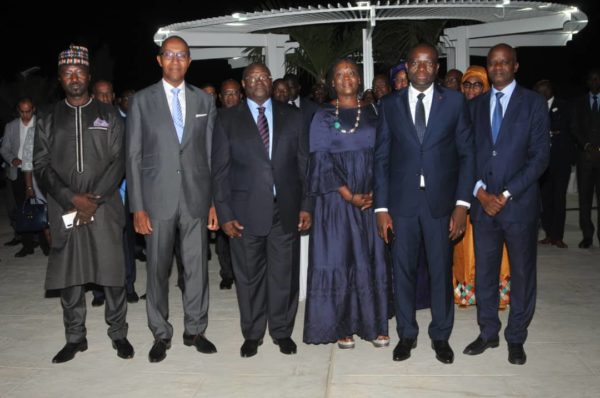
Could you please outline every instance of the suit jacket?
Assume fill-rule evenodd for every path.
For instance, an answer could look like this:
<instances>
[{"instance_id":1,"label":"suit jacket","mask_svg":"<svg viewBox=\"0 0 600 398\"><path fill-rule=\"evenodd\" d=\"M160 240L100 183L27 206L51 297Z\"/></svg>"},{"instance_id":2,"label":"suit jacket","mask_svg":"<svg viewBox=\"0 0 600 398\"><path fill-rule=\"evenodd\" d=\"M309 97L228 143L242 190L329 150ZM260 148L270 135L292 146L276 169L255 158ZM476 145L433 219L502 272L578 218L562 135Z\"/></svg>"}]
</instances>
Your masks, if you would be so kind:
<instances>
[{"instance_id":1,"label":"suit jacket","mask_svg":"<svg viewBox=\"0 0 600 398\"><path fill-rule=\"evenodd\" d=\"M427 203L434 218L450 215L458 200L471 203L474 180L474 150L468 110L463 94L435 85L431 108L427 126L422 145L419 141L410 111L408 99L408 88L391 93L383 98L380 105L375 151L374 170L374 208L387 208L392 216L411 216L416 214L422 197L419 193L421 169L425 178Z\"/></svg>"},{"instance_id":2,"label":"suit jacket","mask_svg":"<svg viewBox=\"0 0 600 398\"><path fill-rule=\"evenodd\" d=\"M576 154L576 149L574 140L571 134L571 110L567 102L561 99L554 97L551 107L549 111L551 139L550 160L549 168L556 167L569 167L574 162Z\"/></svg>"},{"instance_id":3,"label":"suit jacket","mask_svg":"<svg viewBox=\"0 0 600 398\"><path fill-rule=\"evenodd\" d=\"M311 100L305 97L300 97L300 109L302 116L304 126L307 132L309 129L313 119L314 115L319 108L317 104Z\"/></svg>"},{"instance_id":4,"label":"suit jacket","mask_svg":"<svg viewBox=\"0 0 600 398\"><path fill-rule=\"evenodd\" d=\"M185 84L186 115L182 143L179 142L162 81L134 94L127 117L127 153L126 174L129 203L132 212L144 210L153 218L162 220L171 218L176 212L180 195L184 195L191 217L206 219L211 201L211 183L210 172L212 139L216 110L214 98L193 85Z\"/></svg>"},{"instance_id":5,"label":"suit jacket","mask_svg":"<svg viewBox=\"0 0 600 398\"><path fill-rule=\"evenodd\" d=\"M575 100L574 104L572 122L571 126L573 135L577 141L577 145L580 151L580 156L585 160L591 161L595 163L600 161L600 157L595 157L593 158L583 151L585 144L589 143L600 146L600 115L593 115L591 109L589 98L589 92Z\"/></svg>"},{"instance_id":6,"label":"suit jacket","mask_svg":"<svg viewBox=\"0 0 600 398\"><path fill-rule=\"evenodd\" d=\"M482 180L487 186L487 191L493 194L499 194L508 189L512 197L496 217L511 222L526 222L538 218L540 209L538 181L548 165L550 152L549 121L547 102L541 95L517 85L514 90L504 115L501 127L495 145L492 140L490 109L490 99L491 91L472 100L471 107L476 150L476 181ZM472 220L492 222L492 218L485 214L478 200L474 200L471 210Z\"/></svg>"},{"instance_id":7,"label":"suit jacket","mask_svg":"<svg viewBox=\"0 0 600 398\"><path fill-rule=\"evenodd\" d=\"M13 166L11 162L13 159L18 158L18 153L20 145L20 118L17 118L7 124L6 124L0 152L5 161L8 163L7 174L8 179L13 181L17 179L17 172L18 168Z\"/></svg>"},{"instance_id":8,"label":"suit jacket","mask_svg":"<svg viewBox=\"0 0 600 398\"><path fill-rule=\"evenodd\" d=\"M272 101L273 111L273 132L272 155L270 160L259 134L258 129L246 102L241 103L235 107L219 110L215 129L212 162L215 205L221 225L236 218L250 234L261 236L267 235L272 227L274 191L275 187L280 219L286 233L296 231L300 209L312 212L313 201L306 196L306 173L308 150L308 141L302 123L302 113L289 105Z\"/></svg>"}]
</instances>

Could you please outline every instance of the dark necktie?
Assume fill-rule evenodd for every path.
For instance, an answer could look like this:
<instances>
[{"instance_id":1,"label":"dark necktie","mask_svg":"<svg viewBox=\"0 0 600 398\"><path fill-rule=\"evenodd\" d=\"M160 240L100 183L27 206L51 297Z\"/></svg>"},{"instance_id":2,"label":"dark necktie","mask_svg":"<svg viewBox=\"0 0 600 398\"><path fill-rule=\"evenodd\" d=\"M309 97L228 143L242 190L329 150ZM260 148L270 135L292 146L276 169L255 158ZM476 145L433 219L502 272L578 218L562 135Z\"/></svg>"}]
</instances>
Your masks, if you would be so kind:
<instances>
[{"instance_id":1,"label":"dark necktie","mask_svg":"<svg viewBox=\"0 0 600 398\"><path fill-rule=\"evenodd\" d=\"M502 92L498 92L494 95L496 95L496 103L493 115L492 122L492 133L493 143L495 144L501 127L503 116L503 110L502 105L500 100L504 94Z\"/></svg>"},{"instance_id":2,"label":"dark necktie","mask_svg":"<svg viewBox=\"0 0 600 398\"><path fill-rule=\"evenodd\" d=\"M598 101L598 97L597 95L593 95L592 97L593 101L592 108L592 112L596 112L596 114L599 110Z\"/></svg>"},{"instance_id":3,"label":"dark necktie","mask_svg":"<svg viewBox=\"0 0 600 398\"><path fill-rule=\"evenodd\" d=\"M265 107L260 106L262 107L258 107L258 112L259 110L257 121L257 125L259 132L261 138L268 154L269 152L269 127L267 119L265 115Z\"/></svg>"},{"instance_id":4,"label":"dark necktie","mask_svg":"<svg viewBox=\"0 0 600 398\"><path fill-rule=\"evenodd\" d=\"M424 92L417 95L418 99L415 110L415 126L417 133L418 138L420 143L422 144L426 128L426 123L425 112L424 108L423 99L425 96Z\"/></svg>"}]
</instances>

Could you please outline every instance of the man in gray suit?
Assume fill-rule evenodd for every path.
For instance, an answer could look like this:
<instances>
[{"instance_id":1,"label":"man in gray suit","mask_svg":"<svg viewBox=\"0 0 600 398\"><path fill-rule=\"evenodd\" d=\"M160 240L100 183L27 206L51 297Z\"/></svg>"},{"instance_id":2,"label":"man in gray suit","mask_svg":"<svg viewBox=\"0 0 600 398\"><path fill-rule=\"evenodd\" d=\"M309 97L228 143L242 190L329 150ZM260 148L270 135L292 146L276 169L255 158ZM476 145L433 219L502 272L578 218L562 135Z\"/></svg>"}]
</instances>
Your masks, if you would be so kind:
<instances>
[{"instance_id":1,"label":"man in gray suit","mask_svg":"<svg viewBox=\"0 0 600 398\"><path fill-rule=\"evenodd\" d=\"M157 59L162 71L162 80L137 93L132 100L127 120L127 170L128 194L136 232L145 235L147 247L147 308L148 322L155 340L149 354L149 362L161 362L166 356L166 350L170 348L173 328L168 321L168 274L172 264L175 234L178 229L184 270L185 289L183 293L184 325L183 343L205 353L215 353L217 348L204 336L208 320L208 278L206 249L207 229L218 230L215 209L209 209L211 202L210 158L213 127L216 114L214 99L196 87L185 83L184 78L191 61L188 45L181 37L171 36L162 43Z\"/></svg>"}]
</instances>

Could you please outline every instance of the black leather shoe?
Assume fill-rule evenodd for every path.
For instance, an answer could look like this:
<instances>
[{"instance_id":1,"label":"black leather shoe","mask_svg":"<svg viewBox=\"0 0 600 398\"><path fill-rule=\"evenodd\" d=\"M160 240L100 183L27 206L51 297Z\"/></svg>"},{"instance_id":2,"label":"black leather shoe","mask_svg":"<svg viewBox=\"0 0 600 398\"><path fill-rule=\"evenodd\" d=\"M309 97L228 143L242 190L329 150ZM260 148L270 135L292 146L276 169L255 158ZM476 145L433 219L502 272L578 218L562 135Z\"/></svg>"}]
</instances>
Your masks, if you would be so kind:
<instances>
[{"instance_id":1,"label":"black leather shoe","mask_svg":"<svg viewBox=\"0 0 600 398\"><path fill-rule=\"evenodd\" d=\"M280 352L287 355L296 354L297 352L297 346L295 342L289 337L285 337L287 338L273 339L274 344L279 346Z\"/></svg>"},{"instance_id":2,"label":"black leather shoe","mask_svg":"<svg viewBox=\"0 0 600 398\"><path fill-rule=\"evenodd\" d=\"M15 237L13 237L13 239L9 241L4 243L5 246L16 246L22 243L22 240Z\"/></svg>"},{"instance_id":3,"label":"black leather shoe","mask_svg":"<svg viewBox=\"0 0 600 398\"><path fill-rule=\"evenodd\" d=\"M417 342L416 339L405 338L401 338L394 349L393 354L393 361L402 361L408 359L411 355L411 350L417 346Z\"/></svg>"},{"instance_id":4,"label":"black leather shoe","mask_svg":"<svg viewBox=\"0 0 600 398\"><path fill-rule=\"evenodd\" d=\"M140 251L135 254L135 259L142 262L146 262L147 261L147 257L146 256L143 252L144 251Z\"/></svg>"},{"instance_id":5,"label":"black leather shoe","mask_svg":"<svg viewBox=\"0 0 600 398\"><path fill-rule=\"evenodd\" d=\"M227 278L223 278L220 283L220 290L228 290L232 288L233 283L233 279Z\"/></svg>"},{"instance_id":6,"label":"black leather shoe","mask_svg":"<svg viewBox=\"0 0 600 398\"><path fill-rule=\"evenodd\" d=\"M92 306L94 307L98 307L104 305L104 303L105 299L102 297L94 297L91 303Z\"/></svg>"},{"instance_id":7,"label":"black leather shoe","mask_svg":"<svg viewBox=\"0 0 600 398\"><path fill-rule=\"evenodd\" d=\"M432 347L435 351L436 355L436 359L445 364L449 364L453 363L454 357L454 353L447 340L432 340Z\"/></svg>"},{"instance_id":8,"label":"black leather shoe","mask_svg":"<svg viewBox=\"0 0 600 398\"><path fill-rule=\"evenodd\" d=\"M590 248L592 244L592 239L590 238L585 238L579 243L578 247L583 249Z\"/></svg>"},{"instance_id":9,"label":"black leather shoe","mask_svg":"<svg viewBox=\"0 0 600 398\"><path fill-rule=\"evenodd\" d=\"M262 339L256 340L248 339L246 340L245 340L240 350L241 357L251 357L257 354L258 346L262 345L263 341Z\"/></svg>"},{"instance_id":10,"label":"black leather shoe","mask_svg":"<svg viewBox=\"0 0 600 398\"><path fill-rule=\"evenodd\" d=\"M15 253L14 257L21 258L19 257L24 257L30 254L32 254L34 253L34 249L32 248L28 248L24 247L22 248L16 253Z\"/></svg>"},{"instance_id":11,"label":"black leather shoe","mask_svg":"<svg viewBox=\"0 0 600 398\"><path fill-rule=\"evenodd\" d=\"M119 358L128 359L133 358L134 354L134 350L127 338L122 338L124 339L113 340L112 343L113 348L117 350L117 354Z\"/></svg>"},{"instance_id":12,"label":"black leather shoe","mask_svg":"<svg viewBox=\"0 0 600 398\"><path fill-rule=\"evenodd\" d=\"M214 344L208 340L205 336L200 334L196 335L188 335L184 333L183 338L184 345L189 346L195 346L197 350L202 353L209 354L218 352Z\"/></svg>"},{"instance_id":13,"label":"black leather shoe","mask_svg":"<svg viewBox=\"0 0 600 398\"><path fill-rule=\"evenodd\" d=\"M148 295L144 294L139 297L139 298L143 300L146 300L147 296Z\"/></svg>"},{"instance_id":14,"label":"black leather shoe","mask_svg":"<svg viewBox=\"0 0 600 398\"><path fill-rule=\"evenodd\" d=\"M169 340L158 339L154 343L149 353L149 361L152 363L160 362L166 358L166 352L171 346L171 341Z\"/></svg>"},{"instance_id":15,"label":"black leather shoe","mask_svg":"<svg viewBox=\"0 0 600 398\"><path fill-rule=\"evenodd\" d=\"M526 363L527 358L522 344L518 344L508 343L508 352L509 350L508 360L511 364L522 365Z\"/></svg>"},{"instance_id":16,"label":"black leather shoe","mask_svg":"<svg viewBox=\"0 0 600 398\"><path fill-rule=\"evenodd\" d=\"M77 352L82 352L87 350L88 346L87 340L85 338L77 343L67 343L56 355L52 360L52 363L63 363L72 360Z\"/></svg>"},{"instance_id":17,"label":"black leather shoe","mask_svg":"<svg viewBox=\"0 0 600 398\"><path fill-rule=\"evenodd\" d=\"M497 337L492 339L486 340L478 336L476 340L471 343L463 350L463 354L470 355L478 355L484 352L488 348L495 348L499 346L499 338Z\"/></svg>"},{"instance_id":18,"label":"black leather shoe","mask_svg":"<svg viewBox=\"0 0 600 398\"><path fill-rule=\"evenodd\" d=\"M130 303L136 303L139 301L139 297L135 291L131 291L133 292L127 293L127 302Z\"/></svg>"}]
</instances>

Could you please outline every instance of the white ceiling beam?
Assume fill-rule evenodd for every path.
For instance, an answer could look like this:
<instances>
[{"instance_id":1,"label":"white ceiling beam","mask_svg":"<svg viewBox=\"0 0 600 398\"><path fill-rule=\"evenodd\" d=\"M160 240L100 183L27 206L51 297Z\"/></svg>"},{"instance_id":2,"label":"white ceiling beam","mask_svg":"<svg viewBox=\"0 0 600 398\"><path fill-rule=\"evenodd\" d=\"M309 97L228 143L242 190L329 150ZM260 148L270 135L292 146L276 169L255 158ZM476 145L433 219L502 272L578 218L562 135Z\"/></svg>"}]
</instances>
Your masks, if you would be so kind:
<instances>
[{"instance_id":1,"label":"white ceiling beam","mask_svg":"<svg viewBox=\"0 0 600 398\"><path fill-rule=\"evenodd\" d=\"M506 43L514 47L529 47L538 46L542 47L557 46L563 46L572 39L572 33L541 33L537 34L531 33L533 34L513 35L509 35L483 38L471 39L469 42L471 47L485 47L489 48L499 43Z\"/></svg>"},{"instance_id":2,"label":"white ceiling beam","mask_svg":"<svg viewBox=\"0 0 600 398\"><path fill-rule=\"evenodd\" d=\"M518 19L520 20L511 20L472 25L450 28L444 30L444 34L452 38L457 35L463 30L467 30L467 37L472 38L479 38L512 34L524 33L528 32L560 30L562 31L565 23L570 20L570 16L562 13L541 17Z\"/></svg>"}]
</instances>

